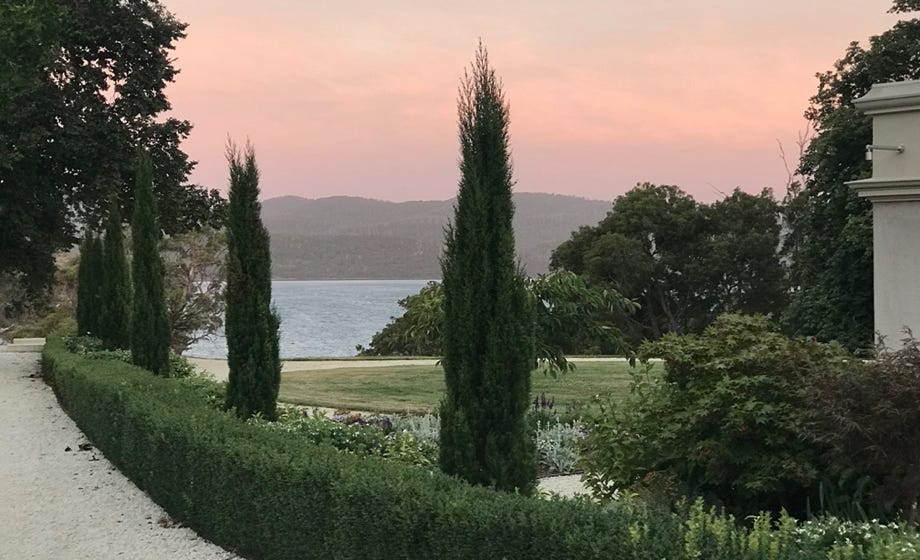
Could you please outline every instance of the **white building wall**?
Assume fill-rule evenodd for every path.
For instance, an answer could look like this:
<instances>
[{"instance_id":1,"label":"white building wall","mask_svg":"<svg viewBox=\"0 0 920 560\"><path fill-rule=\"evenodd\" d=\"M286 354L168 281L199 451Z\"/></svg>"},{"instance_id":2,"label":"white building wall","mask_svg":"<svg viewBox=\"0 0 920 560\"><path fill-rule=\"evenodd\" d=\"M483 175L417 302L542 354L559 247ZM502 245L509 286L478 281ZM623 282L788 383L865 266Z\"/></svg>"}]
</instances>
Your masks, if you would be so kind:
<instances>
[{"instance_id":1,"label":"white building wall","mask_svg":"<svg viewBox=\"0 0 920 560\"><path fill-rule=\"evenodd\" d=\"M885 337L887 344L894 348L899 347L904 327L910 327L916 336L920 337L920 201L901 201L897 202L875 202L873 206L873 225L875 330Z\"/></svg>"}]
</instances>

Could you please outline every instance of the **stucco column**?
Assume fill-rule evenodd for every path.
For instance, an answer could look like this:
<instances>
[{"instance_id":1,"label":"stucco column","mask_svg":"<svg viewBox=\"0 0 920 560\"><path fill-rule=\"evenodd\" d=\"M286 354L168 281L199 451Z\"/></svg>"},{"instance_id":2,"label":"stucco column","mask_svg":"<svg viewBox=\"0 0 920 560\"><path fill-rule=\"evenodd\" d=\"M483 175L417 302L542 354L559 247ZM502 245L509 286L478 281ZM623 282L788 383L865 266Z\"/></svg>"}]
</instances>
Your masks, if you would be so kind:
<instances>
[{"instance_id":1,"label":"stucco column","mask_svg":"<svg viewBox=\"0 0 920 560\"><path fill-rule=\"evenodd\" d=\"M854 101L856 107L873 118L873 143L867 147L867 157L873 160L873 178L847 183L862 197L869 198L873 207L874 298L874 329L885 338L889 346L897 349L904 327L912 328L915 335L920 336L920 80L875 84L866 95Z\"/></svg>"}]
</instances>

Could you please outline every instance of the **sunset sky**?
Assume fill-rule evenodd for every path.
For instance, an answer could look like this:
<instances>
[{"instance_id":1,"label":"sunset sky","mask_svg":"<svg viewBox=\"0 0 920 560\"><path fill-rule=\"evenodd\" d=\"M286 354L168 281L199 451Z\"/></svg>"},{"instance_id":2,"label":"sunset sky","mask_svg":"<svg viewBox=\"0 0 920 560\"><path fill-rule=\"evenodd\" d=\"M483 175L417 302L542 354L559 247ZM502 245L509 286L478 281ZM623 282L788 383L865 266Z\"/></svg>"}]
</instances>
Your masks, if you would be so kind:
<instances>
[{"instance_id":1,"label":"sunset sky","mask_svg":"<svg viewBox=\"0 0 920 560\"><path fill-rule=\"evenodd\" d=\"M450 198L457 189L456 95L458 82L481 36L511 104L511 140L518 191L563 193L610 201L641 181L677 184L700 200L711 201L738 186L753 193L770 186L780 198L787 178L776 140L794 157L796 136L806 125L802 114L816 88L815 73L831 68L851 40L863 42L889 28L898 18L886 12L892 0L650 0L493 1L349 0L337 2L284 0L164 0L165 6L190 26L174 54L181 73L168 90L175 116L191 120L195 128L183 147L198 164L192 181L225 190L227 181L224 146L228 137L252 140L262 172L263 198L292 194L309 198L346 195L401 201Z\"/></svg>"}]
</instances>

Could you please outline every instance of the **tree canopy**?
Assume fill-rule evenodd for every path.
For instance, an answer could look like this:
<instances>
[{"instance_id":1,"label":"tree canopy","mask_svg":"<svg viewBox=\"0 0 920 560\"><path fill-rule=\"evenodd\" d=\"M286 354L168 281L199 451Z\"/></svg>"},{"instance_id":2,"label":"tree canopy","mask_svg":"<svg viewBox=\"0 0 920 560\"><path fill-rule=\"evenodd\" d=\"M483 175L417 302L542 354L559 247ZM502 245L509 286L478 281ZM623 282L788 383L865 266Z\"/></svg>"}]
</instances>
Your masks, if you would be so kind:
<instances>
[{"instance_id":1,"label":"tree canopy","mask_svg":"<svg viewBox=\"0 0 920 560\"><path fill-rule=\"evenodd\" d=\"M897 22L892 29L870 39L867 48L854 41L830 71L818 74L819 86L805 115L816 134L806 149L798 171L804 178L804 184L789 196L787 220L796 240L789 253L795 294L783 319L785 327L791 334L813 336L820 340L836 340L850 348L871 346L873 323L872 217L870 202L859 197L844 183L867 177L871 172L871 164L864 159L865 146L872 140L871 119L856 110L852 101L868 92L874 83L920 79L920 19L910 19ZM892 11L905 12L918 9L918 1L896 1Z\"/></svg>"},{"instance_id":2,"label":"tree canopy","mask_svg":"<svg viewBox=\"0 0 920 560\"><path fill-rule=\"evenodd\" d=\"M617 198L609 215L596 226L582 228L552 253L551 268L575 272L594 284L611 288L641 306L634 315L621 315L620 320L631 341L660 338L663 334L700 332L718 315L726 312L777 313L783 309L786 290L785 274L778 252L780 244L779 207L768 190L754 196L737 190L723 200L709 205L699 203L675 186L644 183Z\"/></svg>"},{"instance_id":3,"label":"tree canopy","mask_svg":"<svg viewBox=\"0 0 920 560\"><path fill-rule=\"evenodd\" d=\"M635 311L636 306L614 290L590 284L583 278L567 271L557 272L528 279L526 285L534 305L536 357L538 367L543 366L552 374L575 367L564 356L571 353L592 354L628 353L629 349L616 323L616 318ZM443 286L437 282L430 282L417 293L400 300L399 304L405 311L401 316L393 318L381 331L375 334L368 348L357 347L361 355L441 356L443 351Z\"/></svg>"},{"instance_id":4,"label":"tree canopy","mask_svg":"<svg viewBox=\"0 0 920 560\"><path fill-rule=\"evenodd\" d=\"M0 78L0 230L6 243L0 262L0 272L14 272L36 291L45 288L53 275L53 252L71 247L80 228L97 228L107 213L109 199L116 197L125 216L133 207L134 156L140 147L151 153L157 197L163 217L162 226L167 233L222 222L225 206L216 190L208 191L186 182L194 163L179 147L192 128L188 121L161 116L171 108L164 91L178 73L170 56L177 40L183 38L186 27L156 0L25 0L0 7L0 65L5 69Z\"/></svg>"}]
</instances>

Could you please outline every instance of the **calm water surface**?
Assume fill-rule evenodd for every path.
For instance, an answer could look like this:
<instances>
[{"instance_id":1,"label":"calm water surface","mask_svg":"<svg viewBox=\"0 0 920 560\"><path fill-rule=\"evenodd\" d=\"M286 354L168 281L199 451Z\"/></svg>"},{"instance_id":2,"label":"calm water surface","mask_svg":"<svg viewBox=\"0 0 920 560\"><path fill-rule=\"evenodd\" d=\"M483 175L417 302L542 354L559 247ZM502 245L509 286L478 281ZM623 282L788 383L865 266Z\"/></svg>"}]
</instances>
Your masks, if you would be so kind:
<instances>
[{"instance_id":1,"label":"calm water surface","mask_svg":"<svg viewBox=\"0 0 920 560\"><path fill-rule=\"evenodd\" d=\"M402 311L397 301L418 291L428 282L423 280L368 281L273 281L273 300L281 316L281 329L280 352L282 358L307 357L339 357L356 355L355 346L359 344L367 346L372 336L388 323L391 317L401 315ZM226 342L222 332L212 340L199 342L186 352L188 356L212 358L226 358Z\"/></svg>"}]
</instances>

